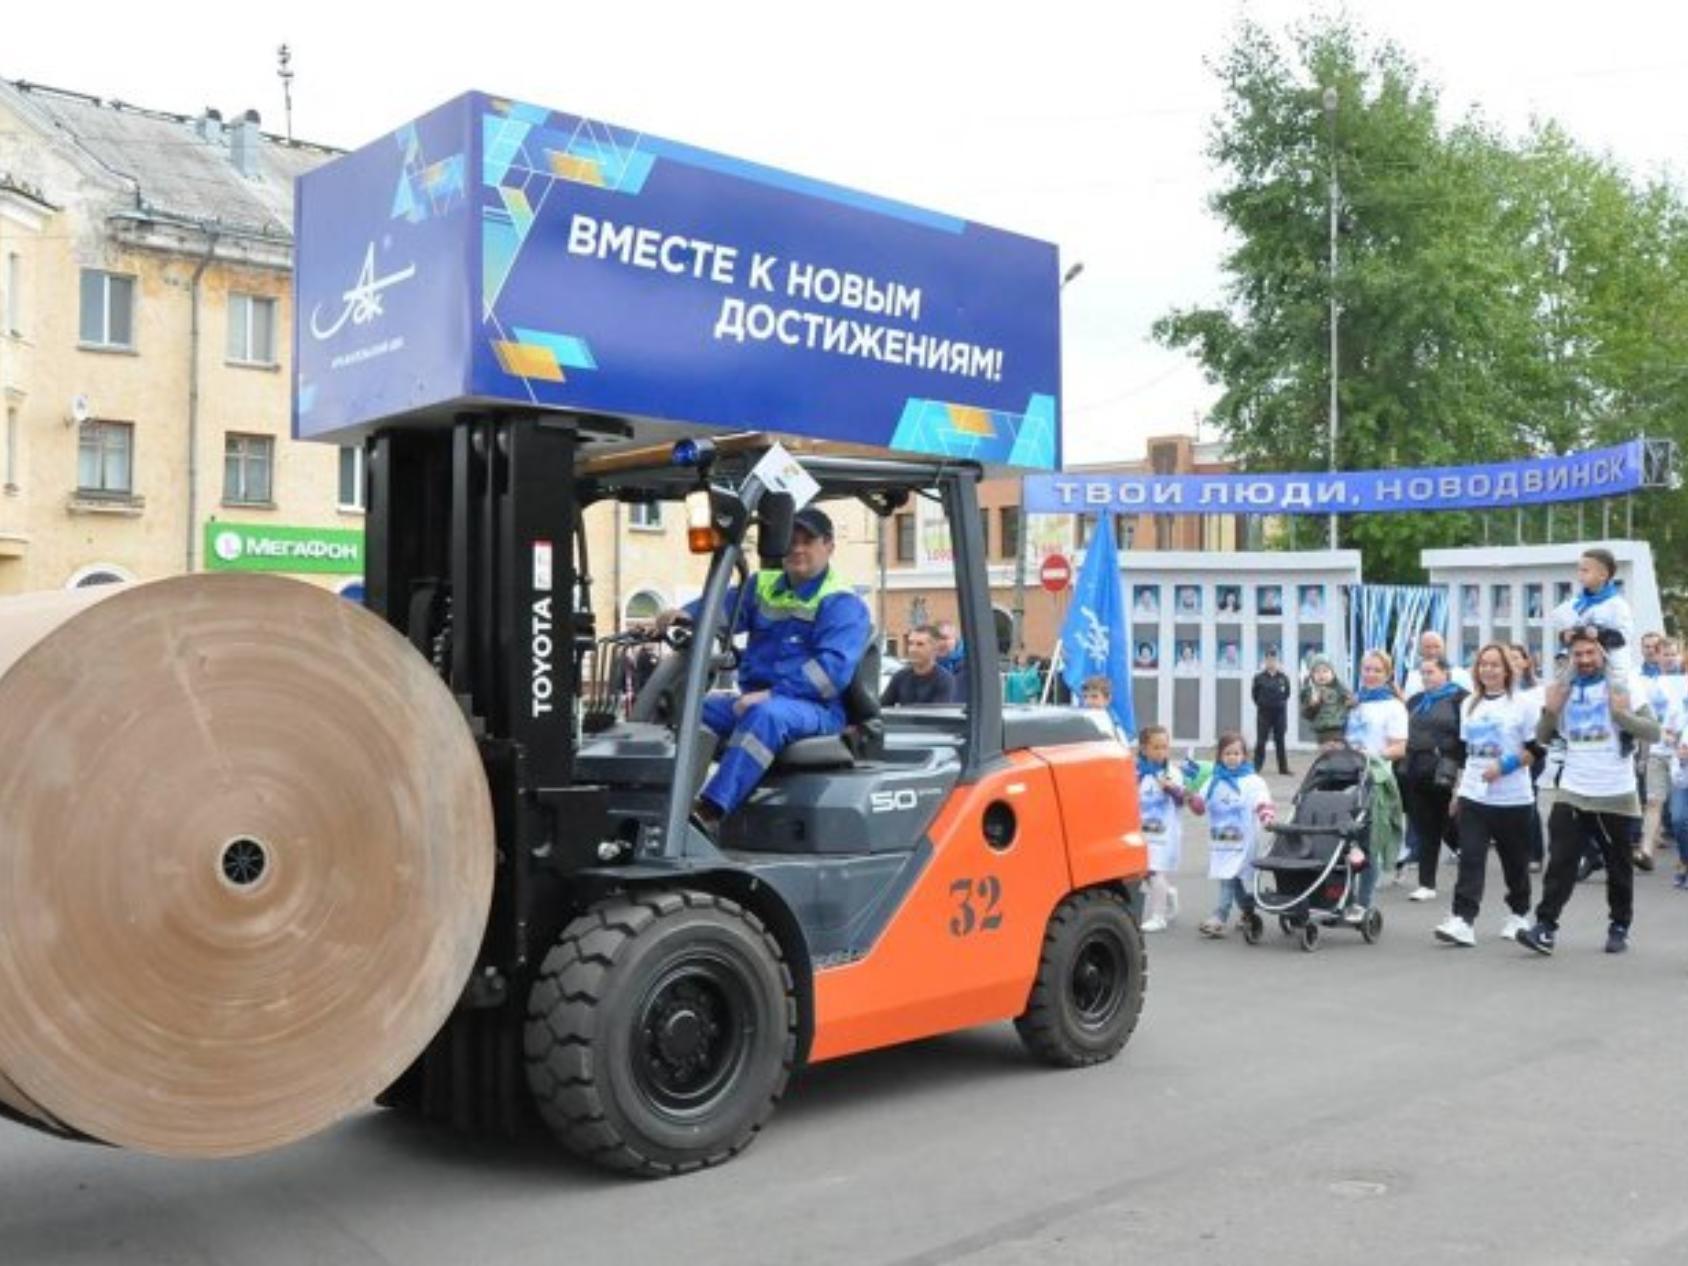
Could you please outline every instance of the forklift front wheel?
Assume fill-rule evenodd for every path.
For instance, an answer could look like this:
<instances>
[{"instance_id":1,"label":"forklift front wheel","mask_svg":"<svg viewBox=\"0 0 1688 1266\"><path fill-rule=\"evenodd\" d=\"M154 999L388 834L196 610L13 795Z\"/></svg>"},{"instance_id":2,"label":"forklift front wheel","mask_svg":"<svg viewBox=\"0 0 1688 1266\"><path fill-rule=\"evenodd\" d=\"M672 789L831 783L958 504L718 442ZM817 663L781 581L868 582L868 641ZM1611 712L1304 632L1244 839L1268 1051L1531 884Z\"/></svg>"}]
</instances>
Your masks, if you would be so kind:
<instances>
[{"instance_id":1,"label":"forklift front wheel","mask_svg":"<svg viewBox=\"0 0 1688 1266\"><path fill-rule=\"evenodd\" d=\"M1142 934L1124 895L1109 889L1092 889L1071 894L1056 907L1046 929L1038 972L1024 1013L1014 1023L1027 1049L1044 1061L1066 1068L1101 1063L1116 1056L1135 1028L1142 1006L1147 974L1146 954Z\"/></svg>"},{"instance_id":2,"label":"forklift front wheel","mask_svg":"<svg viewBox=\"0 0 1688 1266\"><path fill-rule=\"evenodd\" d=\"M571 923L548 955L530 994L525 1042L528 1081L542 1119L568 1150L605 1167L648 1176L668 1176L724 1161L748 1145L775 1109L796 1059L798 1020L793 980L775 939L755 916L729 900L701 892L657 891L604 903Z\"/></svg>"}]
</instances>

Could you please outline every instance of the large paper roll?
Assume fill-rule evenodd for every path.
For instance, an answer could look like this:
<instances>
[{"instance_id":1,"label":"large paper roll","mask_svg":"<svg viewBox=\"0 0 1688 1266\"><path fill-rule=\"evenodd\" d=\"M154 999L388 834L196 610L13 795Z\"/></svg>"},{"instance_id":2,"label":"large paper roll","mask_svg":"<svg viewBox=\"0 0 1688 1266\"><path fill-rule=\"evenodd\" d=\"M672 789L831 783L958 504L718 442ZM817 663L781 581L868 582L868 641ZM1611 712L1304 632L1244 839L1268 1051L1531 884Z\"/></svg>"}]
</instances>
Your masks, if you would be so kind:
<instances>
[{"instance_id":1,"label":"large paper roll","mask_svg":"<svg viewBox=\"0 0 1688 1266\"><path fill-rule=\"evenodd\" d=\"M368 1101L409 1065L444 1023L473 968L488 914L494 862L493 820L483 769L465 719L439 678L396 632L351 602L298 582L266 577L195 576L138 585L0 600L0 1105L43 1127L168 1156L226 1156L254 1152L306 1137Z\"/></svg>"}]
</instances>

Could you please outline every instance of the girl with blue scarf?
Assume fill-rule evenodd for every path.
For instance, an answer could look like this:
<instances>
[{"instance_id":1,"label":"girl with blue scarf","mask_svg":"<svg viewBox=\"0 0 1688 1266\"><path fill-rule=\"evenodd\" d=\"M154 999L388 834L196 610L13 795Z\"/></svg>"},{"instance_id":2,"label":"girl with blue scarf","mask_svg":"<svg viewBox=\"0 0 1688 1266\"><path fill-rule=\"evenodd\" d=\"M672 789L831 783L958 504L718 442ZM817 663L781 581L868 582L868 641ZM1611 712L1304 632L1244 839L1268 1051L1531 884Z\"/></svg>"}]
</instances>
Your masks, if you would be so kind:
<instances>
[{"instance_id":1,"label":"girl with blue scarf","mask_svg":"<svg viewBox=\"0 0 1688 1266\"><path fill-rule=\"evenodd\" d=\"M1260 834L1277 816L1268 785L1248 761L1246 739L1238 732L1227 732L1219 738L1212 774L1205 787L1189 799L1192 811L1209 817L1209 876L1219 884L1219 900L1214 912L1199 927L1203 935L1213 938L1224 937L1233 906L1240 907L1242 921L1259 924L1252 891L1253 859L1257 854Z\"/></svg>"}]
</instances>

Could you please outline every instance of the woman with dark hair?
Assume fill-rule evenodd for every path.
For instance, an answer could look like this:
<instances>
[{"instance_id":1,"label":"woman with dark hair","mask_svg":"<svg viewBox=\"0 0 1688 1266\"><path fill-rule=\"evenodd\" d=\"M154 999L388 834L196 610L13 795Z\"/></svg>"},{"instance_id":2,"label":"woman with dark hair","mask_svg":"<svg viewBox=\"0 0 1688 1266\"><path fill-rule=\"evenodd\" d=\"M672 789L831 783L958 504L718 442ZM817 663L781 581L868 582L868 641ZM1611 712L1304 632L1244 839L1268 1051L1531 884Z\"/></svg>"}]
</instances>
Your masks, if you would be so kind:
<instances>
[{"instance_id":1,"label":"woman with dark hair","mask_svg":"<svg viewBox=\"0 0 1688 1266\"><path fill-rule=\"evenodd\" d=\"M1498 935L1513 940L1518 932L1528 928L1531 891L1528 863L1528 821L1534 811L1529 769L1534 760L1530 745L1540 713L1516 694L1512 665L1504 647L1491 643L1480 651L1473 669L1477 687L1461 712L1461 736L1466 754L1454 811L1459 825L1460 856L1459 873L1451 914L1433 933L1442 942L1463 947L1475 945L1475 925L1484 893L1488 853L1492 845L1502 864L1509 914Z\"/></svg>"},{"instance_id":2,"label":"woman with dark hair","mask_svg":"<svg viewBox=\"0 0 1688 1266\"><path fill-rule=\"evenodd\" d=\"M1460 761L1460 706L1469 693L1451 681L1451 667L1443 655L1422 656L1419 667L1424 689L1407 700L1409 723L1406 750L1399 773L1405 812L1418 842L1418 887L1408 897L1413 902L1434 900L1437 871Z\"/></svg>"}]
</instances>

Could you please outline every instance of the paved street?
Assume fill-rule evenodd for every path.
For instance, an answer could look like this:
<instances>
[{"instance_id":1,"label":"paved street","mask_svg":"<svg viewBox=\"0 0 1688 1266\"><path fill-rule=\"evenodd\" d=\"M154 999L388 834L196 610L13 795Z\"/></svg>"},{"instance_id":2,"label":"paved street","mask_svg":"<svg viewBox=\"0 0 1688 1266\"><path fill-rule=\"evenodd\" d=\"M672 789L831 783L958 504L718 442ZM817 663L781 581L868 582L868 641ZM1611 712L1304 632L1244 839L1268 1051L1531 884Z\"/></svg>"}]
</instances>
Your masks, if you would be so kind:
<instances>
[{"instance_id":1,"label":"paved street","mask_svg":"<svg viewBox=\"0 0 1688 1266\"><path fill-rule=\"evenodd\" d=\"M1558 956L1545 961L1493 939L1499 903L1486 906L1475 951L1438 947L1428 934L1446 908L1409 906L1405 887L1384 889L1385 939L1375 947L1338 932L1310 956L1270 932L1263 946L1200 941L1193 928L1209 895L1200 838L1186 851L1185 914L1172 932L1152 938L1149 1001L1141 1027L1120 1061L1086 1073L1049 1072L1028 1063L1007 1026L817 1068L801 1077L764 1138L725 1169L659 1184L613 1180L540 1149L472 1145L389 1114L370 1112L287 1152L235 1163L174 1163L48 1140L16 1128L0 1132L0 1263L11 1266L72 1263L387 1266L690 1263L1009 1264L1016 1263L1680 1263L1688 1260L1688 1203L1680 1198L1685 1109L1680 1067L1688 1041L1688 900L1662 872L1640 878L1635 949L1622 959L1602 955L1603 891L1585 883L1570 906Z\"/></svg>"}]
</instances>

